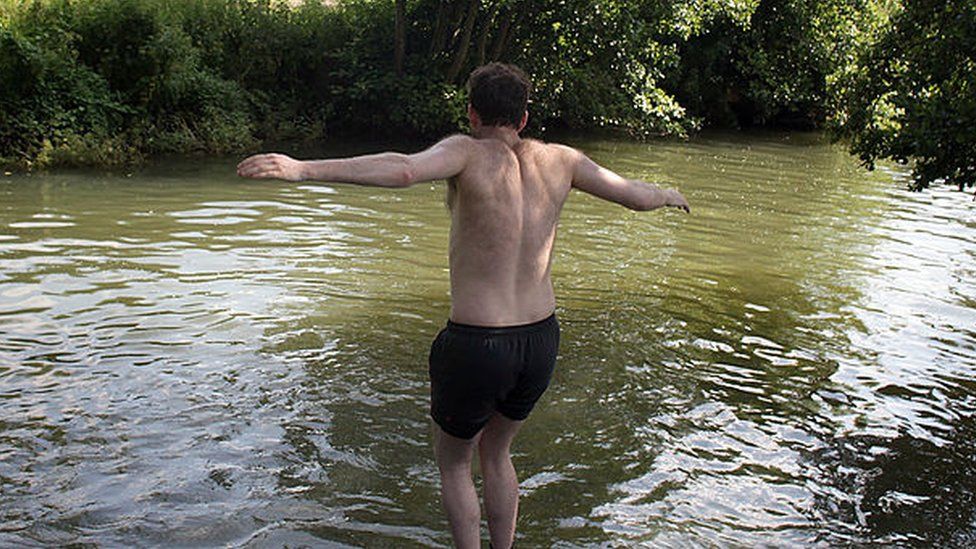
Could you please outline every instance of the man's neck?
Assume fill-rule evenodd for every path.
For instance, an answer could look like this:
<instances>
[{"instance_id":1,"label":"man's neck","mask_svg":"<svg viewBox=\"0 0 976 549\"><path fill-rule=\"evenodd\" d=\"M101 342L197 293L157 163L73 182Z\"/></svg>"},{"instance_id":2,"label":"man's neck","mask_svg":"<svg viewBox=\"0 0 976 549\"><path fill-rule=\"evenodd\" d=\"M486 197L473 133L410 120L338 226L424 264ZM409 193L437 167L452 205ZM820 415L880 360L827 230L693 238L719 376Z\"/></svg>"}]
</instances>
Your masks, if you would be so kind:
<instances>
[{"instance_id":1,"label":"man's neck","mask_svg":"<svg viewBox=\"0 0 976 549\"><path fill-rule=\"evenodd\" d=\"M513 146L520 141L520 137L517 131L513 128L506 126L481 126L471 131L472 136L478 139L496 139L506 143L509 147Z\"/></svg>"}]
</instances>

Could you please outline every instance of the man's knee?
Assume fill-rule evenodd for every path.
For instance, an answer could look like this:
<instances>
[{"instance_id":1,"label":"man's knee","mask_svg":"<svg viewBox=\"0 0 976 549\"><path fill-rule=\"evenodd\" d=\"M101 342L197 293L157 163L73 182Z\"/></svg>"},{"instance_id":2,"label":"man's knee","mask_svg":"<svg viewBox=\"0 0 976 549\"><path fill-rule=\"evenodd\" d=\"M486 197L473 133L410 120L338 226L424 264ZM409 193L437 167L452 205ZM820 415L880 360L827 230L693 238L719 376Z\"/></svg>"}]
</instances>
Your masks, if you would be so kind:
<instances>
[{"instance_id":1,"label":"man's knee","mask_svg":"<svg viewBox=\"0 0 976 549\"><path fill-rule=\"evenodd\" d=\"M479 456L482 462L488 461L495 462L506 462L510 460L510 456L512 437L506 437L490 436L486 432L486 436L482 437L478 447L479 452Z\"/></svg>"},{"instance_id":2,"label":"man's knee","mask_svg":"<svg viewBox=\"0 0 976 549\"><path fill-rule=\"evenodd\" d=\"M496 441L482 440L479 446L479 459L482 469L497 469L500 467L511 467L511 460L510 445L506 443L500 443Z\"/></svg>"},{"instance_id":3,"label":"man's knee","mask_svg":"<svg viewBox=\"0 0 976 549\"><path fill-rule=\"evenodd\" d=\"M435 456L438 466L442 469L462 466L466 465L469 466L473 458L474 449L478 446L480 438L477 436L471 439L462 439L451 435L438 428L435 434L434 448L435 452Z\"/></svg>"}]
</instances>

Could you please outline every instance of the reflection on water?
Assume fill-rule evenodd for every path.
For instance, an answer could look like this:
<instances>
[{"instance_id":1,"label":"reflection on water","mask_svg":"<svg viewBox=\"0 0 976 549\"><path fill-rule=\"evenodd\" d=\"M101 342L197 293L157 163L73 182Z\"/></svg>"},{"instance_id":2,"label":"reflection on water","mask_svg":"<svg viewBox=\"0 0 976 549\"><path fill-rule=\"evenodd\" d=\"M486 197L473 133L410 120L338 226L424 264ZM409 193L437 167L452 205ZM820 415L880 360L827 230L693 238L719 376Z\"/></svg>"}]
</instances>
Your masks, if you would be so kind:
<instances>
[{"instance_id":1,"label":"reflection on water","mask_svg":"<svg viewBox=\"0 0 976 549\"><path fill-rule=\"evenodd\" d=\"M976 221L969 198L946 190L907 194L903 170L863 173L844 152L811 135L714 136L686 143L576 142L594 158L630 176L677 183L691 200L695 213L636 214L581 195L570 198L561 224L554 275L564 336L555 382L518 440L515 459L522 478L521 545L906 543L973 544L976 486L976 322ZM0 545L65 544L441 546L450 542L439 506L427 416L426 351L448 310L445 211L440 183L393 191L314 184L256 183L235 179L230 159L162 165L131 177L70 172L0 180Z\"/></svg>"}]
</instances>

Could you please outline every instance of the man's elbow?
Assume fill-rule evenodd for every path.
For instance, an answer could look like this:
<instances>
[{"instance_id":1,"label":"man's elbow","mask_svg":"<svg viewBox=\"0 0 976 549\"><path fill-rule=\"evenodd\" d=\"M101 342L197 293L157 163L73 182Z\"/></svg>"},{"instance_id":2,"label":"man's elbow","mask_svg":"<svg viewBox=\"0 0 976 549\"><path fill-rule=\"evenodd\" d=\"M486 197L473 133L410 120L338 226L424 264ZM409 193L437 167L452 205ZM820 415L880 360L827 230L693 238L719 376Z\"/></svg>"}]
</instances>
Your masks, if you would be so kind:
<instances>
[{"instance_id":1,"label":"man's elbow","mask_svg":"<svg viewBox=\"0 0 976 549\"><path fill-rule=\"evenodd\" d=\"M413 185L416 181L415 177L412 171L408 168L403 168L405 169L398 170L394 182L394 186L401 188L409 187L409 186Z\"/></svg>"},{"instance_id":2,"label":"man's elbow","mask_svg":"<svg viewBox=\"0 0 976 549\"><path fill-rule=\"evenodd\" d=\"M417 182L417 178L416 173L408 159L402 159L395 172L394 182L394 186L399 187L408 187Z\"/></svg>"}]
</instances>

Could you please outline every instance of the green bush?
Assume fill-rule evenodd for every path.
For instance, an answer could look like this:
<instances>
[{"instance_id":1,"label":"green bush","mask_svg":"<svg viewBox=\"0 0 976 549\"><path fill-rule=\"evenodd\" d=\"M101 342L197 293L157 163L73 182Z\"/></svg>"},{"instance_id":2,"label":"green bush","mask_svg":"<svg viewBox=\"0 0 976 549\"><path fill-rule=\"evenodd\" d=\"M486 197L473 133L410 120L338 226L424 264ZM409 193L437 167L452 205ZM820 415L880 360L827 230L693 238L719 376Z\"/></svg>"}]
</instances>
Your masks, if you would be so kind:
<instances>
[{"instance_id":1,"label":"green bush","mask_svg":"<svg viewBox=\"0 0 976 549\"><path fill-rule=\"evenodd\" d=\"M146 153L200 151L221 152L239 150L255 143L250 96L235 82L224 79L201 62L199 50L174 16L162 9L165 3L133 0L98 0L85 3L58 1L31 3L0 31L0 91L0 143L5 157L24 165L69 164L117 164L136 160Z\"/></svg>"},{"instance_id":2,"label":"green bush","mask_svg":"<svg viewBox=\"0 0 976 549\"><path fill-rule=\"evenodd\" d=\"M758 0L751 10L741 8L747 3L734 3L700 14L686 14L684 18L693 21L678 28L688 28L687 38L681 35L675 37L680 60L671 73L666 86L689 111L716 126L779 126L808 129L823 126L833 102L828 83L832 76L848 67L867 30L878 24L879 16L874 6L883 0Z\"/></svg>"},{"instance_id":3,"label":"green bush","mask_svg":"<svg viewBox=\"0 0 976 549\"><path fill-rule=\"evenodd\" d=\"M43 49L8 28L0 28L0 109L0 150L3 156L28 166L38 160L42 163L52 150L62 150L71 142L85 142L87 149L97 148L96 144L102 140L112 141L123 122L132 112L109 88L103 78L92 70L75 62L74 53L68 46L62 43L51 49ZM122 147L122 157L128 148Z\"/></svg>"},{"instance_id":4,"label":"green bush","mask_svg":"<svg viewBox=\"0 0 976 549\"><path fill-rule=\"evenodd\" d=\"M870 168L881 158L913 164L912 190L920 190L941 181L963 188L976 185L976 70L976 4L946 0L913 0L893 12L889 24L878 31L879 38L860 50L855 62L832 82L840 102L833 119L838 135L849 138L852 150Z\"/></svg>"}]
</instances>

